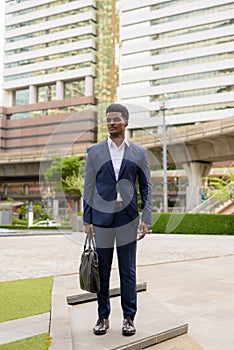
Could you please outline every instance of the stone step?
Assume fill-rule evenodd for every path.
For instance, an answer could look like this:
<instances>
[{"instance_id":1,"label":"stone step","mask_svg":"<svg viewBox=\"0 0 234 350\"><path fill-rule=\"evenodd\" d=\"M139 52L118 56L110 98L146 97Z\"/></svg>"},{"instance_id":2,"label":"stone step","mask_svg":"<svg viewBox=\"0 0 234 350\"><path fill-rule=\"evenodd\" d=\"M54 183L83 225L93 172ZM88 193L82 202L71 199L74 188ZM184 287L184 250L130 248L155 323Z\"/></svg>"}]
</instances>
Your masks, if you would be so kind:
<instances>
[{"instance_id":1,"label":"stone step","mask_svg":"<svg viewBox=\"0 0 234 350\"><path fill-rule=\"evenodd\" d=\"M131 337L125 337L121 335L122 319L120 300L119 296L111 300L112 310L110 320L110 328L106 334L102 336L98 336L94 335L92 329L97 319L97 303L93 301L88 303L84 303L73 306L70 312L70 320L72 336L73 350L121 350L125 349L130 350L139 350L154 345L183 334L187 333L188 329L188 325L185 321L180 319L162 303L149 292L143 292L138 295L138 311L135 323L137 330L136 334Z\"/></svg>"},{"instance_id":2,"label":"stone step","mask_svg":"<svg viewBox=\"0 0 234 350\"><path fill-rule=\"evenodd\" d=\"M67 303L70 305L74 305L89 302L97 300L97 297L95 293L83 292L85 293L72 295L67 297ZM140 282L142 283L137 283L137 292L139 292L146 291L147 287L147 283L145 282ZM110 291L110 296L111 298L115 297L120 296L120 288L118 287L116 288L112 288Z\"/></svg>"}]
</instances>

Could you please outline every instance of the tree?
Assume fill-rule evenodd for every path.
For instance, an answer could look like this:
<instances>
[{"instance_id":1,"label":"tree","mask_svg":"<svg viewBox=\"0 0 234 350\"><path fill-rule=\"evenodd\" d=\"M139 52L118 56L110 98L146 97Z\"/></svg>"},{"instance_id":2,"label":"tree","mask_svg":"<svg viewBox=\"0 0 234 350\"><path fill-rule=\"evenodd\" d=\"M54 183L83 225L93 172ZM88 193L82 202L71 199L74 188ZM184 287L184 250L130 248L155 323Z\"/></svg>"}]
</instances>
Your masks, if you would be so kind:
<instances>
[{"instance_id":1,"label":"tree","mask_svg":"<svg viewBox=\"0 0 234 350\"><path fill-rule=\"evenodd\" d=\"M57 157L53 157L51 165L45 173L44 175L47 183L53 183L53 188L56 193L63 191L64 193L77 194L80 196L83 191L83 185L84 161L77 156L72 156L63 158L55 156Z\"/></svg>"},{"instance_id":2,"label":"tree","mask_svg":"<svg viewBox=\"0 0 234 350\"><path fill-rule=\"evenodd\" d=\"M68 176L63 180L62 180L67 192L70 193L76 193L80 197L82 196L84 187L84 161L81 161L80 164L79 172L77 175L74 170L72 175Z\"/></svg>"},{"instance_id":3,"label":"tree","mask_svg":"<svg viewBox=\"0 0 234 350\"><path fill-rule=\"evenodd\" d=\"M36 205L33 205L33 209L34 219L37 219L46 218L47 215L45 211L42 206L43 205L38 204L34 204ZM22 205L18 210L18 213L22 216L20 217L25 218L27 214L28 210L28 207L26 205Z\"/></svg>"}]
</instances>

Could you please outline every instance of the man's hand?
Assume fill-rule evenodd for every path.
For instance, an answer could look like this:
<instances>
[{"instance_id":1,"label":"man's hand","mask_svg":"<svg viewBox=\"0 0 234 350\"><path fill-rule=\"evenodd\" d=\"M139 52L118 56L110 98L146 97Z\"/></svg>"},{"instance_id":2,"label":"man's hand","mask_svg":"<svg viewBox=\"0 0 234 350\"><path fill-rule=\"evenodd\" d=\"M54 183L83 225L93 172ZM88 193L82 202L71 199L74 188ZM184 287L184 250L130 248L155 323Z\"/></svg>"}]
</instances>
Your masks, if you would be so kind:
<instances>
[{"instance_id":1,"label":"man's hand","mask_svg":"<svg viewBox=\"0 0 234 350\"><path fill-rule=\"evenodd\" d=\"M95 234L95 233L94 229L93 224L86 224L85 227L85 233L90 236L94 236Z\"/></svg>"},{"instance_id":2,"label":"man's hand","mask_svg":"<svg viewBox=\"0 0 234 350\"><path fill-rule=\"evenodd\" d=\"M138 241L144 238L145 236L149 231L149 225L143 221L140 224L139 229L140 233L138 234L137 239Z\"/></svg>"}]
</instances>

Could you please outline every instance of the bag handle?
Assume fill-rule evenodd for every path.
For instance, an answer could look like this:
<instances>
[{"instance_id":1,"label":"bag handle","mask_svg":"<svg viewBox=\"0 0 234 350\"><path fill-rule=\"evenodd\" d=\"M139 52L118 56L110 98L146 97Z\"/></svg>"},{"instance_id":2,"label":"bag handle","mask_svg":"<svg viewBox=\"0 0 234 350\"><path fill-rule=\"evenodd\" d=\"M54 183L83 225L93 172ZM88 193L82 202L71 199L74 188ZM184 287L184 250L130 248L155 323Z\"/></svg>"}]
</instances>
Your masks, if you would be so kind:
<instances>
[{"instance_id":1,"label":"bag handle","mask_svg":"<svg viewBox=\"0 0 234 350\"><path fill-rule=\"evenodd\" d=\"M88 248L91 249L92 249L92 245L94 250L96 249L96 246L93 234L92 236L91 236L87 234L86 233L86 237L84 246L84 250L88 249L87 248L87 242L88 244Z\"/></svg>"}]
</instances>

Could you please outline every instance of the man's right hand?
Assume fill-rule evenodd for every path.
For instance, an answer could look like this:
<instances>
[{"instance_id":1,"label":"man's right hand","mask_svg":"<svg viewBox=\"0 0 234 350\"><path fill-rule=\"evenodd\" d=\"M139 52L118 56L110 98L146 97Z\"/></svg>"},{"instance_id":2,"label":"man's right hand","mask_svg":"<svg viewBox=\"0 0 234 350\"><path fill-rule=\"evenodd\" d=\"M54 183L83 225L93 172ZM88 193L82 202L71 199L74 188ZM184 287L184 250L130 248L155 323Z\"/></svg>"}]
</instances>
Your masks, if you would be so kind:
<instances>
[{"instance_id":1,"label":"man's right hand","mask_svg":"<svg viewBox=\"0 0 234 350\"><path fill-rule=\"evenodd\" d=\"M94 229L93 224L86 224L85 227L85 233L91 236L94 236L95 234L95 233Z\"/></svg>"}]
</instances>

